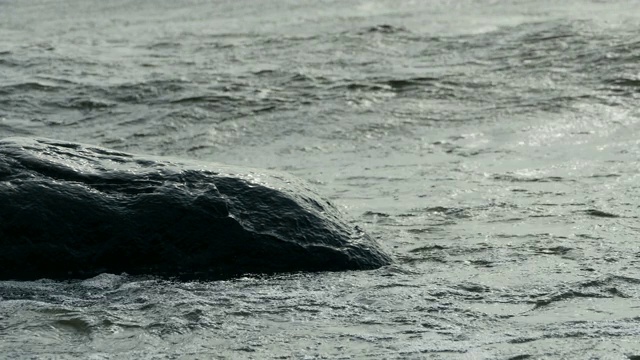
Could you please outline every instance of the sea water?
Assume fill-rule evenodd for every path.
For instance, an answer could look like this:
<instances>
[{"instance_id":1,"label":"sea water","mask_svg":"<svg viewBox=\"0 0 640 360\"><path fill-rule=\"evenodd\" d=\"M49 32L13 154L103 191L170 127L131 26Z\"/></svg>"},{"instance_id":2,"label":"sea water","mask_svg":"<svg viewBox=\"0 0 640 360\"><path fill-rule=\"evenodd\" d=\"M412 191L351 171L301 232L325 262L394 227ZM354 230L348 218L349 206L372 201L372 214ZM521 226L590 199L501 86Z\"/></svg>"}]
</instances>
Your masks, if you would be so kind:
<instances>
[{"instance_id":1,"label":"sea water","mask_svg":"<svg viewBox=\"0 0 640 360\"><path fill-rule=\"evenodd\" d=\"M639 244L640 164L640 3L634 0L604 1L439 0L433 1L351 0L302 1L284 0L154 1L0 0L0 136L40 136L95 144L128 152L163 155L286 171L308 181L370 234L394 257L394 264L379 270L254 276L225 281L193 282L115 274L66 281L0 282L0 355L9 359L233 359L304 358L439 359L640 358L640 248Z\"/></svg>"}]
</instances>

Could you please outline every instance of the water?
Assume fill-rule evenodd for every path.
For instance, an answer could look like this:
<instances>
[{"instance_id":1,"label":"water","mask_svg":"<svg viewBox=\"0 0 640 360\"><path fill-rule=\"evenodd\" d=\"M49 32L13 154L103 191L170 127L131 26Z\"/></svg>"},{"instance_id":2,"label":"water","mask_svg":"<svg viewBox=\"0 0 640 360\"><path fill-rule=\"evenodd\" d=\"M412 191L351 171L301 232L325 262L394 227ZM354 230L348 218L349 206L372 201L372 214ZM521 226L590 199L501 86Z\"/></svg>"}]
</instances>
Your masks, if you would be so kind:
<instances>
[{"instance_id":1,"label":"water","mask_svg":"<svg viewBox=\"0 0 640 360\"><path fill-rule=\"evenodd\" d=\"M374 271L285 275L212 282L181 282L108 273L83 281L0 282L0 352L7 358L101 359L106 358L476 358L480 359L573 358L634 359L640 357L640 249L637 243L639 190L640 80L640 4L636 1L345 1L28 1L0 0L0 137L30 135L93 143L121 150L283 170L307 180L376 238L395 259L394 265Z\"/></svg>"}]
</instances>

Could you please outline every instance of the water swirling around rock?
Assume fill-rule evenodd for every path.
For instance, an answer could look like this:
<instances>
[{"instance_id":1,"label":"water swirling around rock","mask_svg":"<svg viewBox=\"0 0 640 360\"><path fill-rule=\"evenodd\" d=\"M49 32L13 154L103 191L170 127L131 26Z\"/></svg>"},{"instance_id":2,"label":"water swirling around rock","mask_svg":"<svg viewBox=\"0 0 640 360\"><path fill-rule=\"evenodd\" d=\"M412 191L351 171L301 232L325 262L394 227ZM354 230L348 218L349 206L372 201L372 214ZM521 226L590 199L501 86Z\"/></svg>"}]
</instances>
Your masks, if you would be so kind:
<instances>
[{"instance_id":1,"label":"water swirling around rock","mask_svg":"<svg viewBox=\"0 0 640 360\"><path fill-rule=\"evenodd\" d=\"M40 138L11 138L0 141L0 260L0 279L85 278L104 272L160 275L185 278L223 279L249 273L266 273L360 269L373 269L390 263L390 258L361 230L348 224L333 205L319 196L302 181L281 173L237 168L223 165L166 158L138 156L88 145Z\"/></svg>"}]
</instances>

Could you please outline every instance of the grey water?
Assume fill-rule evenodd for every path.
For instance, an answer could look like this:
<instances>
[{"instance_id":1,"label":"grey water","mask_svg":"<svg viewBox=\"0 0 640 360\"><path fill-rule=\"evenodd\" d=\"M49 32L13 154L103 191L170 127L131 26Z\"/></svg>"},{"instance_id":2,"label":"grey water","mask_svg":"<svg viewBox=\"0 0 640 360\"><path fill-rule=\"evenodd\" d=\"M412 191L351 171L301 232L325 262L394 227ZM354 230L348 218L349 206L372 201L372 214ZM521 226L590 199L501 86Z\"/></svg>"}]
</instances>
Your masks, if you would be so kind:
<instances>
[{"instance_id":1,"label":"grey water","mask_svg":"<svg viewBox=\"0 0 640 360\"><path fill-rule=\"evenodd\" d=\"M192 0L166 1L0 0L0 136L40 136L89 143L135 153L171 156L285 171L308 181L377 240L394 257L394 264L377 270L256 276L224 281L184 281L106 273L88 280L0 281L0 357L10 359L365 359L640 359L640 257L638 211L640 200L640 2L633 0L603 1L449 0L419 1L364 0L324 1Z\"/></svg>"}]
</instances>

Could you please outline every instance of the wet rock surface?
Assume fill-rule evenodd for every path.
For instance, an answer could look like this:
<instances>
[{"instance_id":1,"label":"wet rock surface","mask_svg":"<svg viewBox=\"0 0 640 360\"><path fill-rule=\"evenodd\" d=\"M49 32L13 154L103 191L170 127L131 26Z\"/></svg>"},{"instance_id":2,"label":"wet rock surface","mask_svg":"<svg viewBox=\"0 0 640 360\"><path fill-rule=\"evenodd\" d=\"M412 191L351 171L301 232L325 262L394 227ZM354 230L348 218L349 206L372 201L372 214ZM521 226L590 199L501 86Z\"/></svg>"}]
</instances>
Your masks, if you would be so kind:
<instances>
[{"instance_id":1,"label":"wet rock surface","mask_svg":"<svg viewBox=\"0 0 640 360\"><path fill-rule=\"evenodd\" d=\"M238 168L217 164L156 157L144 157L82 144L39 138L9 138L0 141L0 264L0 279L83 278L106 272L114 273L149 274L186 278L222 279L249 273L271 273L301 271L332 271L354 269L372 269L390 263L390 258L361 230L345 221L333 205L316 194L305 182L281 173Z\"/></svg>"}]
</instances>

